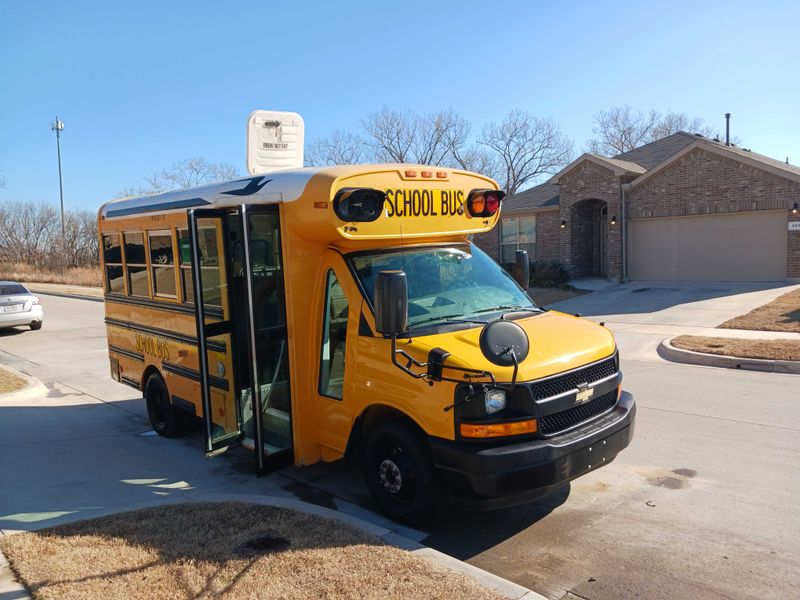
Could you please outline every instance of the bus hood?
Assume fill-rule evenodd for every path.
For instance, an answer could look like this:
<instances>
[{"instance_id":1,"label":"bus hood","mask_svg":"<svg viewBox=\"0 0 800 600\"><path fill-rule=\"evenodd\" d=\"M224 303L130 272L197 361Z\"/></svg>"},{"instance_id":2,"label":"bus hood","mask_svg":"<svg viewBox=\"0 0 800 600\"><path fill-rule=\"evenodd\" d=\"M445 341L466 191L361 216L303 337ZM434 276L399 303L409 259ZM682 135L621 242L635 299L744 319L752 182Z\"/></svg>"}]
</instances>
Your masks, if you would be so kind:
<instances>
[{"instance_id":1,"label":"bus hood","mask_svg":"<svg viewBox=\"0 0 800 600\"><path fill-rule=\"evenodd\" d=\"M517 381L529 381L579 367L609 357L615 350L615 341L610 331L604 327L588 320L553 311L543 313L513 321L524 329L530 342L530 349L527 357L519 365ZM398 348L408 351L422 361L426 360L430 349L438 347L450 353L444 365L490 371L498 382L510 382L514 368L497 366L486 359L478 345L482 327L477 327L466 330L436 334L422 337L415 337L411 343L398 340ZM455 371L448 372L445 366L445 375L459 377Z\"/></svg>"}]
</instances>

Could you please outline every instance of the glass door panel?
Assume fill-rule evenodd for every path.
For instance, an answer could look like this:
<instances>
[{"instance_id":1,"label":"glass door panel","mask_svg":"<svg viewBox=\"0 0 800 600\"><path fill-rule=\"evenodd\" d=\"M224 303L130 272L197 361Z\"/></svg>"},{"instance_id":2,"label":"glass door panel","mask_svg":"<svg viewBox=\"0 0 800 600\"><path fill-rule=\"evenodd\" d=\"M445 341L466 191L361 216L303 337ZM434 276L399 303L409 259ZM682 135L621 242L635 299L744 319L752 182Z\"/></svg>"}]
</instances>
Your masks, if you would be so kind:
<instances>
[{"instance_id":1,"label":"glass door panel","mask_svg":"<svg viewBox=\"0 0 800 600\"><path fill-rule=\"evenodd\" d=\"M260 464L269 462L274 464L291 457L292 437L287 334L285 316L285 296L278 210L268 208L241 206L246 225L244 229L247 252L245 257L250 301L252 381L253 409L243 411L245 435L252 437L263 454Z\"/></svg>"},{"instance_id":2,"label":"glass door panel","mask_svg":"<svg viewBox=\"0 0 800 600\"><path fill-rule=\"evenodd\" d=\"M225 250L227 242L226 215L225 211L205 210L189 211L191 257L197 325L198 357L206 439L206 452L211 453L222 450L241 439L242 433L240 407L237 393L234 361L237 349L230 294L228 257Z\"/></svg>"}]
</instances>

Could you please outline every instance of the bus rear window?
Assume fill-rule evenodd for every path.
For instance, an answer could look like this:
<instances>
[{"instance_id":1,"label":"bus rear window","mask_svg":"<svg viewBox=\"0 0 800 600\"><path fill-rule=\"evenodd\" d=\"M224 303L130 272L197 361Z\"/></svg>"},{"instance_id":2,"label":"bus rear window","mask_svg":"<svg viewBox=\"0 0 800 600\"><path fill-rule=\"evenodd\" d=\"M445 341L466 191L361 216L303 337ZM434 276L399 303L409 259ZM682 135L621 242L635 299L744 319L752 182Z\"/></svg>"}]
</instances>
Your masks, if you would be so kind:
<instances>
[{"instance_id":1,"label":"bus rear window","mask_svg":"<svg viewBox=\"0 0 800 600\"><path fill-rule=\"evenodd\" d=\"M105 283L107 292L120 293L125 293L121 250L119 234L107 234L103 236L103 254L105 269Z\"/></svg>"}]
</instances>

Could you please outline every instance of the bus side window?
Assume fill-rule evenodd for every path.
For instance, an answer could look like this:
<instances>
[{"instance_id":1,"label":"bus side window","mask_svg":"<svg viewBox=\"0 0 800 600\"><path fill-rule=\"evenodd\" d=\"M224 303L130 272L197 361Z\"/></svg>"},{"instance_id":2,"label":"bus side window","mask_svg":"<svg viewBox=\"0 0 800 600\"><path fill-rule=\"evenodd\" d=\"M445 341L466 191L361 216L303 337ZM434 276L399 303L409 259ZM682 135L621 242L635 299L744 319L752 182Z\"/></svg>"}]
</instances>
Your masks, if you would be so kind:
<instances>
[{"instance_id":1,"label":"bus side window","mask_svg":"<svg viewBox=\"0 0 800 600\"><path fill-rule=\"evenodd\" d=\"M125 294L123 267L119 234L105 234L103 237L103 253L105 269L105 283L107 292L120 293Z\"/></svg>"},{"instance_id":2,"label":"bus side window","mask_svg":"<svg viewBox=\"0 0 800 600\"><path fill-rule=\"evenodd\" d=\"M343 290L333 270L329 270L326 279L326 288L319 382L319 394L336 399L342 399L345 368L346 340L348 315L348 302Z\"/></svg>"},{"instance_id":3,"label":"bus side window","mask_svg":"<svg viewBox=\"0 0 800 600\"><path fill-rule=\"evenodd\" d=\"M194 303L194 291L192 278L191 261L191 244L188 230L184 229L179 229L178 231L180 280L182 289L183 298L183 302L190 303Z\"/></svg>"},{"instance_id":4,"label":"bus side window","mask_svg":"<svg viewBox=\"0 0 800 600\"><path fill-rule=\"evenodd\" d=\"M127 271L128 287L130 295L135 296L149 297L149 292L147 264L143 233L138 232L123 234L124 239L125 261L125 266Z\"/></svg>"},{"instance_id":5,"label":"bus side window","mask_svg":"<svg viewBox=\"0 0 800 600\"><path fill-rule=\"evenodd\" d=\"M149 244L154 295L176 298L176 291L174 261L172 242L172 235L170 231L155 231L149 233Z\"/></svg>"}]
</instances>

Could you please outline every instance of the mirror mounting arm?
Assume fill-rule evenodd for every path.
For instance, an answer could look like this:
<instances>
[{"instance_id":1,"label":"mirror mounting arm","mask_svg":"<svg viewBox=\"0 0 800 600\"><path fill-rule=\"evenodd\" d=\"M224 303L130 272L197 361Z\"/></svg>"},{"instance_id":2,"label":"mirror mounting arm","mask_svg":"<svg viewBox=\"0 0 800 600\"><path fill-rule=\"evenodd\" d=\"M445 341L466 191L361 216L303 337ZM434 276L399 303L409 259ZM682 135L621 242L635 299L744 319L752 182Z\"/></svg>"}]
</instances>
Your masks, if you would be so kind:
<instances>
[{"instance_id":1,"label":"mirror mounting arm","mask_svg":"<svg viewBox=\"0 0 800 600\"><path fill-rule=\"evenodd\" d=\"M463 379L458 379L441 375L441 369L445 368L443 362L448 357L450 353L443 353L441 360L436 366L438 372L431 373L431 362L420 362L405 351L397 348L397 335L391 335L391 359L393 364L408 375L416 379L422 379L431 386L436 381L446 381L456 383L463 383L472 379L487 378L492 386L499 387L492 373L488 371L451 366L445 367L448 369L464 373ZM412 370L412 366L427 370L419 373ZM398 360L398 355L403 358L405 365Z\"/></svg>"}]
</instances>

